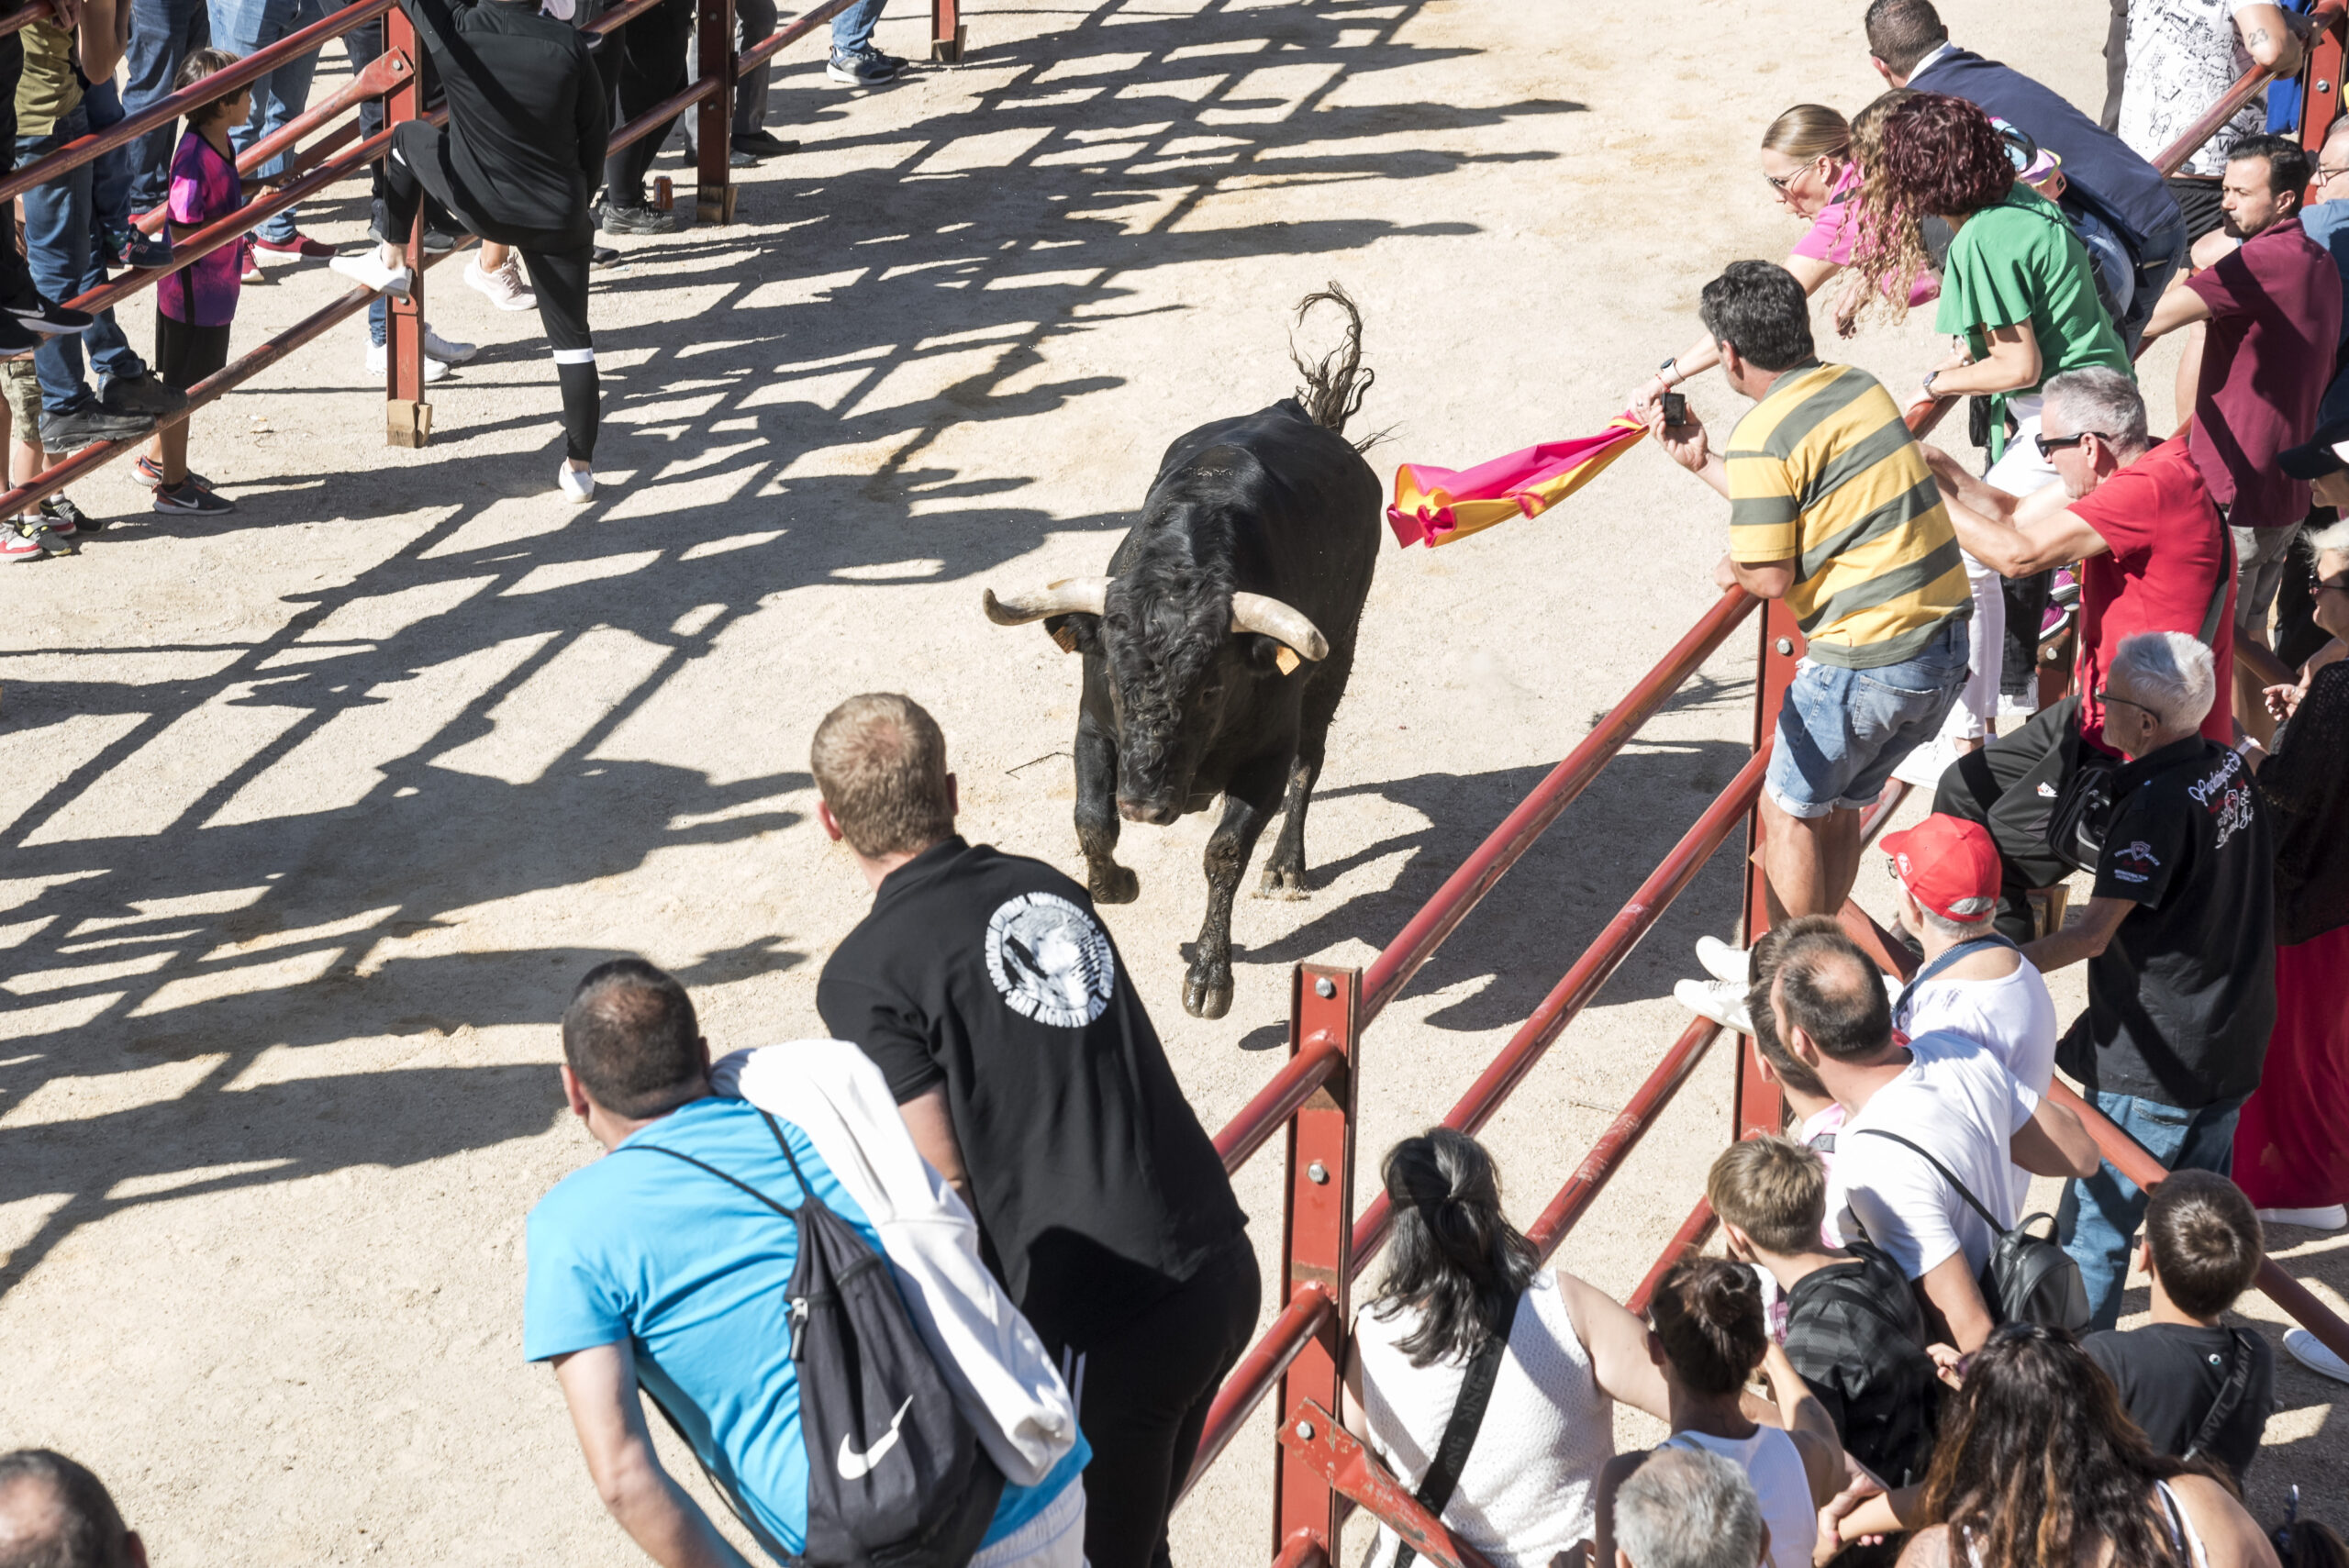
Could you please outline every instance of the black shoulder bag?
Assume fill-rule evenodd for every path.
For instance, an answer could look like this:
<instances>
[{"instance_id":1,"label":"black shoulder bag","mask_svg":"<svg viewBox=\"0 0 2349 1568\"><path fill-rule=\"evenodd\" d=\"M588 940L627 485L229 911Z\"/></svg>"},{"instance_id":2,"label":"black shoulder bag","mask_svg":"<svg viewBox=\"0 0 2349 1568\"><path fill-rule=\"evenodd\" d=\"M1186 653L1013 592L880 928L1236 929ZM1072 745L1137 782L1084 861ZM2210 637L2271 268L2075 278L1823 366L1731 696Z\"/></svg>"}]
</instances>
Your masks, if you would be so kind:
<instances>
[{"instance_id":1,"label":"black shoulder bag","mask_svg":"<svg viewBox=\"0 0 2349 1568\"><path fill-rule=\"evenodd\" d=\"M2098 864L2115 805L2114 778L2122 763L2103 751L2081 743L2076 764L2061 784L2051 808L2045 836L2050 849L2056 856L2081 870L2093 870ZM2228 590L2235 579L2235 560L2230 530L2222 524L2221 534L2222 562L2198 639L2206 646L2217 650ZM2228 700L2223 691L2217 700Z\"/></svg>"},{"instance_id":2,"label":"black shoulder bag","mask_svg":"<svg viewBox=\"0 0 2349 1568\"><path fill-rule=\"evenodd\" d=\"M2189 1462L2204 1456L2236 1413L2246 1395L2254 1360L2253 1349L2243 1329L2232 1329L2232 1353L2228 1374L2217 1397L2181 1458Z\"/></svg>"},{"instance_id":3,"label":"black shoulder bag","mask_svg":"<svg viewBox=\"0 0 2349 1568\"><path fill-rule=\"evenodd\" d=\"M1977 1281L1986 1303L2000 1322L2025 1322L2077 1332L2087 1325L2090 1311L2078 1265L2053 1239L2054 1220L2045 1214L2030 1215L2011 1229L2004 1228L1945 1165L1928 1151L1899 1134L1874 1128L1858 1129L1857 1135L1879 1136L1901 1144L1926 1160L1989 1227L1997 1240ZM2045 1221L2049 1234L2042 1236L2031 1229L2034 1221Z\"/></svg>"},{"instance_id":4,"label":"black shoulder bag","mask_svg":"<svg viewBox=\"0 0 2349 1568\"><path fill-rule=\"evenodd\" d=\"M1438 1523L1456 1488L1479 1431L1504 1357L1522 1292L1511 1295L1498 1332L1491 1333L1468 1363L1455 1404L1429 1467L1415 1495L1416 1500ZM1417 1556L1415 1547L1402 1542L1391 1568L1408 1568Z\"/></svg>"}]
</instances>

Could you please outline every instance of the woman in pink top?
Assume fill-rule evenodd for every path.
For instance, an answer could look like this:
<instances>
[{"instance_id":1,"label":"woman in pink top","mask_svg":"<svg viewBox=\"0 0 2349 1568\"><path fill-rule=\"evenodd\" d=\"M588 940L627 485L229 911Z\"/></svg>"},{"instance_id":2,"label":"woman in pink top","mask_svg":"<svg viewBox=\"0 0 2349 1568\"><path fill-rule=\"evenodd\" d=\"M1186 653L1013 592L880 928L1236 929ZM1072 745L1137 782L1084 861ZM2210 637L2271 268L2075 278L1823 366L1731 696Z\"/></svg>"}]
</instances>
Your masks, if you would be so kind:
<instances>
[{"instance_id":1,"label":"woman in pink top","mask_svg":"<svg viewBox=\"0 0 2349 1568\"><path fill-rule=\"evenodd\" d=\"M1784 263L1809 295L1815 295L1822 285L1852 264L1856 226L1851 207L1860 177L1852 145L1856 127L1831 107L1807 103L1784 111L1765 131L1759 155L1762 172L1781 206L1810 225ZM1633 391L1632 406L1719 363L1719 349L1708 334L1664 363L1653 377ZM1912 306L1936 298L1938 283L1930 273L1920 273L1912 283L1909 302ZM1859 302L1850 298L1838 304L1839 325L1846 331ZM1877 112L1897 95L1888 94L1869 107Z\"/></svg>"}]
</instances>

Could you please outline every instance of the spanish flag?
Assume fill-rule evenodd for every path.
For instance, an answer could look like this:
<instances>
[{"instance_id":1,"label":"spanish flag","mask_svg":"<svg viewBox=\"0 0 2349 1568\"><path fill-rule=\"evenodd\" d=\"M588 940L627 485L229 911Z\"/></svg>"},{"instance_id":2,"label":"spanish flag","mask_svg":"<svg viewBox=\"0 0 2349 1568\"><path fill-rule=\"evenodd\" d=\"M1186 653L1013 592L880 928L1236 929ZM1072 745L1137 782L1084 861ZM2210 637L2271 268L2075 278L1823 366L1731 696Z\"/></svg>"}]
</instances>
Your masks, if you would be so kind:
<instances>
[{"instance_id":1,"label":"spanish flag","mask_svg":"<svg viewBox=\"0 0 2349 1568\"><path fill-rule=\"evenodd\" d=\"M1399 465L1387 517L1401 545L1449 543L1515 517L1534 517L1568 496L1599 473L1646 431L1643 424L1627 414L1620 416L1597 436L1542 444L1458 472L1415 464Z\"/></svg>"}]
</instances>

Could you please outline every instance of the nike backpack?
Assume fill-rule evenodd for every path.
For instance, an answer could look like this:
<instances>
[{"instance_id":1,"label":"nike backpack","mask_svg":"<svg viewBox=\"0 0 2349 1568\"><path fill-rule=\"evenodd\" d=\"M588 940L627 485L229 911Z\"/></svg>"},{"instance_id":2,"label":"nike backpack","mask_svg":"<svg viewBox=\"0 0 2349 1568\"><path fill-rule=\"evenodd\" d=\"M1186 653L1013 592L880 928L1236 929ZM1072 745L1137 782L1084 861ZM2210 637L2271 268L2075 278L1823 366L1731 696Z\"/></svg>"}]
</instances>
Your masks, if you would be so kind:
<instances>
[{"instance_id":1,"label":"nike backpack","mask_svg":"<svg viewBox=\"0 0 2349 1568\"><path fill-rule=\"evenodd\" d=\"M964 1568L992 1521L1005 1482L1000 1472L984 1451L906 1308L887 1263L855 1229L815 1196L774 1118L762 1113L800 1185L802 1203L788 1209L740 1180L678 1151L653 1144L628 1145L683 1159L729 1183L797 1224L800 1247L788 1287L802 1437L808 1466L806 1542L800 1561L811 1568Z\"/></svg>"}]
</instances>

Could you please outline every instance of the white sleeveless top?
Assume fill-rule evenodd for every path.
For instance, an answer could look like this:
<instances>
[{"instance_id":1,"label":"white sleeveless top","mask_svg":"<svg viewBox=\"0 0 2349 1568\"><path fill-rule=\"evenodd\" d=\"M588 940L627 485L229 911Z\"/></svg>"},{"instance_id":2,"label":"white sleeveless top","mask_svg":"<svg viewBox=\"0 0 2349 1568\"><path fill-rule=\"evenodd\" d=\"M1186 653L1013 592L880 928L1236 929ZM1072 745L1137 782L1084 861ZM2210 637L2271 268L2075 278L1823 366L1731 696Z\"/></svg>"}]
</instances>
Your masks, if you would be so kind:
<instances>
[{"instance_id":1,"label":"white sleeveless top","mask_svg":"<svg viewBox=\"0 0 2349 1568\"><path fill-rule=\"evenodd\" d=\"M1769 1560L1772 1568L1809 1568L1818 1531L1817 1514L1800 1450L1783 1429L1763 1426L1746 1440L1732 1440L1694 1431L1676 1432L1663 1445L1707 1450L1737 1464L1746 1473L1754 1488L1770 1537Z\"/></svg>"},{"instance_id":2,"label":"white sleeveless top","mask_svg":"<svg viewBox=\"0 0 2349 1568\"><path fill-rule=\"evenodd\" d=\"M1545 1568L1552 1556L1592 1534L1592 1491L1600 1470L1612 1454L1612 1402L1596 1385L1588 1352L1576 1336L1553 1272L1538 1272L1520 1300L1486 1415L1442 1523L1502 1568ZM1416 1368L1396 1345L1418 1326L1418 1313L1408 1308L1385 1321L1366 1307L1355 1315L1354 1341L1361 1363L1364 1415L1374 1452L1408 1491L1419 1487L1456 1403L1466 1363L1440 1362ZM1392 1531L1381 1527L1366 1568L1387 1568L1399 1545Z\"/></svg>"}]
</instances>

